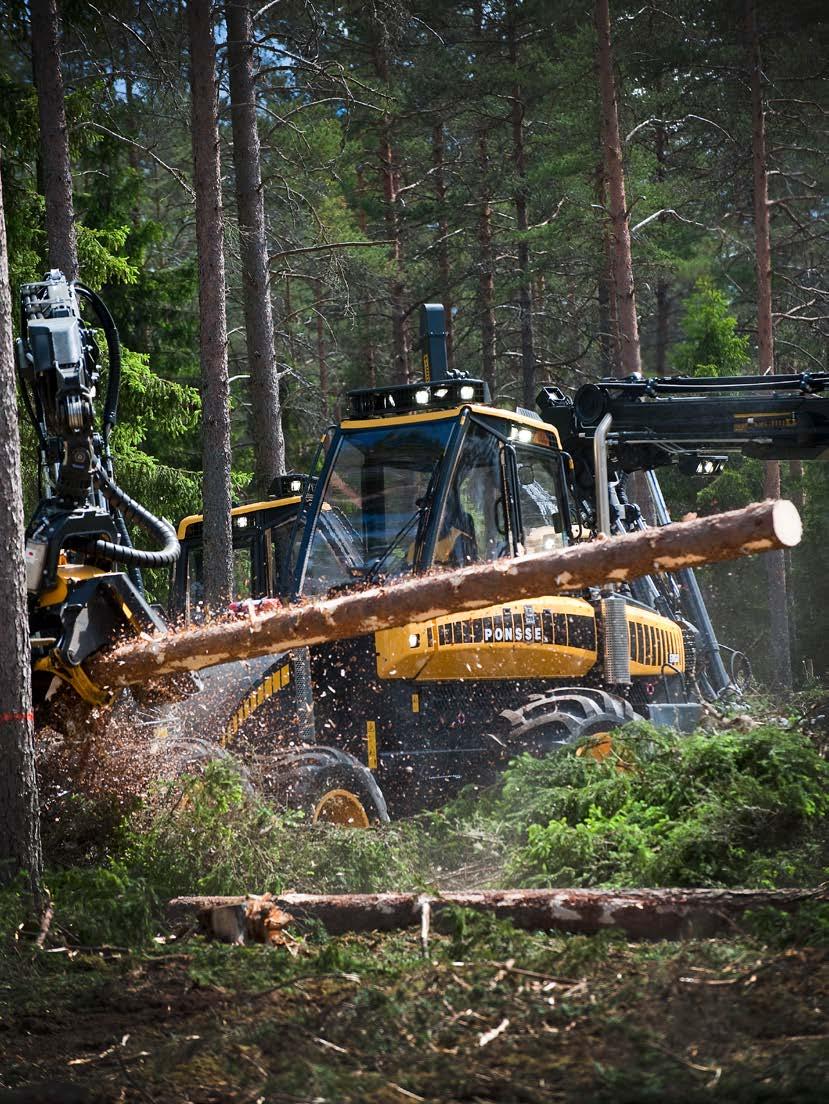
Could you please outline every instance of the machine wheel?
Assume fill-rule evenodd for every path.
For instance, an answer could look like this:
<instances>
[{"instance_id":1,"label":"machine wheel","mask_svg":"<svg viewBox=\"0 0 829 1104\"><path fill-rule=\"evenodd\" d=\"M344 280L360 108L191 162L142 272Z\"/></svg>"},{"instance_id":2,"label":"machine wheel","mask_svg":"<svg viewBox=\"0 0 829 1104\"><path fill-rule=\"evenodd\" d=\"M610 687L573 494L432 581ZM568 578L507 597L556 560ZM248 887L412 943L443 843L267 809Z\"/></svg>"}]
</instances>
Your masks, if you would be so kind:
<instances>
[{"instance_id":1,"label":"machine wheel","mask_svg":"<svg viewBox=\"0 0 829 1104\"><path fill-rule=\"evenodd\" d=\"M526 751L539 756L566 745L578 742L588 737L595 737L592 752L599 759L610 751L610 742L600 738L614 729L636 719L637 715L628 701L598 689L587 687L565 687L532 697L528 704L517 710L504 710L501 715L509 725L507 737L510 749L514 752Z\"/></svg>"},{"instance_id":2,"label":"machine wheel","mask_svg":"<svg viewBox=\"0 0 829 1104\"><path fill-rule=\"evenodd\" d=\"M287 754L276 766L279 794L289 807L302 810L313 824L326 823L358 828L365 828L373 824L388 823L389 817L384 796L371 772L355 758L337 748L313 746Z\"/></svg>"}]
</instances>

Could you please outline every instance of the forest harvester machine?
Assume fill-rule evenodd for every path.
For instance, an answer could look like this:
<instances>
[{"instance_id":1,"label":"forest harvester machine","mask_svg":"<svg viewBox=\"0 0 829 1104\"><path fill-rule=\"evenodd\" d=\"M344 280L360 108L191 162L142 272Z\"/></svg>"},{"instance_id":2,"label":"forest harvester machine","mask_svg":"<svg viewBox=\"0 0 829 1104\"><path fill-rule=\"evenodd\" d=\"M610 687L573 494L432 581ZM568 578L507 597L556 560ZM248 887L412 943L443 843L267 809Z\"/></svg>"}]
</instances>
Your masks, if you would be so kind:
<instances>
[{"instance_id":1,"label":"forest harvester machine","mask_svg":"<svg viewBox=\"0 0 829 1104\"><path fill-rule=\"evenodd\" d=\"M502 561L646 526L625 490L630 472L645 471L659 525L670 521L653 469L675 462L710 475L731 451L762 458L829 459L829 375L611 380L583 386L572 401L552 386L541 389L537 412L494 408L484 382L447 371L442 308L433 303L422 308L423 380L411 385L352 390L350 416L325 434L309 476L284 476L269 500L233 509L234 584L237 601L318 597L431 570ZM306 810L312 819L364 825L440 802L466 784L488 782L510 757L526 750L538 754L589 736L600 750L605 733L638 716L685 731L697 724L703 699L715 697L731 684L695 578L688 569L576 594L553 593L240 662L227 662L202 672L200 689L165 710L163 727L171 741L231 751L263 788ZM117 396L117 333L100 300L82 288L100 316L109 348L110 372L100 437L93 429L91 390L96 374L94 340L81 323L72 289L54 272L44 283L25 287L20 373L38 435L47 488L28 530L27 558L36 675L53 691L56 679L94 701L82 661L122 631L163 630L163 621L142 595L138 566L172 561L169 617L190 622L200 617L203 556L200 517L183 519L177 536L122 493L112 481L108 442ZM137 520L163 541L162 553L141 553L130 546L122 516Z\"/></svg>"}]
</instances>

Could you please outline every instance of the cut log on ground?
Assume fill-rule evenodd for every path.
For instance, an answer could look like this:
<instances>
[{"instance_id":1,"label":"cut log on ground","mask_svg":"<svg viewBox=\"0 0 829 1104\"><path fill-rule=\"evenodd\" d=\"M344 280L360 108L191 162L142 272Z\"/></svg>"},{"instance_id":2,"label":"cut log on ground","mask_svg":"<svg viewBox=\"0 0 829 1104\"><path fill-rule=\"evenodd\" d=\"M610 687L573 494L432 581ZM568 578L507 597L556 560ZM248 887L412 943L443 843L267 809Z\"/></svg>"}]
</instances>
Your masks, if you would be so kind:
<instances>
[{"instance_id":1,"label":"cut log on ground","mask_svg":"<svg viewBox=\"0 0 829 1104\"><path fill-rule=\"evenodd\" d=\"M447 910L461 907L488 913L528 930L548 930L586 934L617 928L630 940L706 938L724 929L734 929L748 910L770 907L791 913L807 902L829 901L829 886L808 890L633 889L629 890L562 889L548 890L500 890L448 893L438 896L409 893L318 895L293 893L243 897L179 897L168 902L167 917L174 930L199 930L228 941L274 941L266 932L305 920L320 922L330 934L420 928L423 909L428 908L434 930L445 930ZM229 914L239 918L228 927ZM251 917L258 917L256 925L251 926Z\"/></svg>"},{"instance_id":2,"label":"cut log on ground","mask_svg":"<svg viewBox=\"0 0 829 1104\"><path fill-rule=\"evenodd\" d=\"M193 671L223 663L361 635L505 602L627 581L643 575L737 558L757 552L792 547L799 542L802 529L799 515L790 501L768 501L727 513L575 545L557 551L485 563L452 572L438 572L383 587L375 587L323 601L284 607L275 601L262 603L250 615L127 643L109 653L93 657L87 672L96 685L112 688L146 682L178 671Z\"/></svg>"}]
</instances>

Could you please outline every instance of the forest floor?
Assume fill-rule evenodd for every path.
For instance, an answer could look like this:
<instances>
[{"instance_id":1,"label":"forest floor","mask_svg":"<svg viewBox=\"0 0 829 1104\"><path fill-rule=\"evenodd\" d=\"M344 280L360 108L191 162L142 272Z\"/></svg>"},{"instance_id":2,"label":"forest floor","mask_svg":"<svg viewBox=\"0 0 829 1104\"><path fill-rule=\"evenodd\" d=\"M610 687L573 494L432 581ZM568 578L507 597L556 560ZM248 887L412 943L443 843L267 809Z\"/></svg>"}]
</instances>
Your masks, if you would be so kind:
<instances>
[{"instance_id":1,"label":"forest floor","mask_svg":"<svg viewBox=\"0 0 829 1104\"><path fill-rule=\"evenodd\" d=\"M514 932L508 924L479 922L477 930L433 938L426 958L414 936L352 937L308 945L295 959L284 950L196 944L141 953L105 950L42 953L20 947L16 963L6 959L0 990L0 1065L4 1085L30 1088L0 1095L0 1100L110 1102L312 1102L499 1101L816 1101L829 1082L829 951L807 947L772 950L746 938L637 945L600 937L553 937Z\"/></svg>"},{"instance_id":2,"label":"forest floor","mask_svg":"<svg viewBox=\"0 0 829 1104\"><path fill-rule=\"evenodd\" d=\"M0 1103L301 1104L444 1102L652 1101L811 1102L823 1098L829 1079L829 906L816 906L794 920L768 909L725 938L631 944L615 932L586 936L524 932L484 915L455 910L424 952L415 933L330 937L316 925L299 932L294 947L229 947L194 937L176 943L163 926L163 902L177 892L212 893L293 889L322 892L535 885L815 885L827 875L826 698L763 719L678 741L636 729L619 748L625 768L567 755L518 762L493 791L463 798L435 815L365 832L307 827L248 798L225 767L196 782L184 814L147 818L139 811L108 826L97 804L73 801L45 826L47 851L64 857L47 875L56 913L39 948L17 892L0 893Z\"/></svg>"}]
</instances>

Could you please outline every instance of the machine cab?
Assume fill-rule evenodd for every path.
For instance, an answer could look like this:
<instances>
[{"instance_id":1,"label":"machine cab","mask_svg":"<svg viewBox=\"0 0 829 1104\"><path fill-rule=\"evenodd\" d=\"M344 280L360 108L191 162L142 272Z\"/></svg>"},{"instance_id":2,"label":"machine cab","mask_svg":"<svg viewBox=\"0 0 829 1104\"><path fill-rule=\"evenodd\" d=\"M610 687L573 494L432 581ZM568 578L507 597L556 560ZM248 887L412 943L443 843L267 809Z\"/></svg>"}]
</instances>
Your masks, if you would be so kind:
<instances>
[{"instance_id":1,"label":"machine cab","mask_svg":"<svg viewBox=\"0 0 829 1104\"><path fill-rule=\"evenodd\" d=\"M315 491L306 503L304 523L298 527L292 555L290 587L295 595L319 594L338 588L426 571L433 567L455 568L548 549L566 543L573 528L566 486L565 463L556 430L536 417L492 408L485 383L460 378L434 380L406 386L350 392L353 417L338 426L328 444ZM334 518L345 539L337 550L326 533Z\"/></svg>"}]
</instances>

